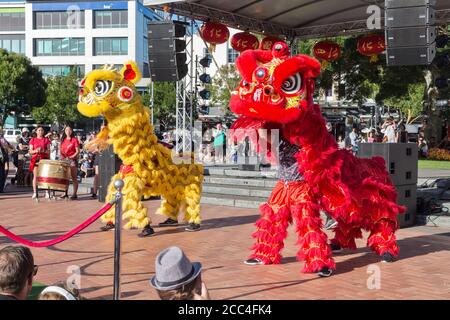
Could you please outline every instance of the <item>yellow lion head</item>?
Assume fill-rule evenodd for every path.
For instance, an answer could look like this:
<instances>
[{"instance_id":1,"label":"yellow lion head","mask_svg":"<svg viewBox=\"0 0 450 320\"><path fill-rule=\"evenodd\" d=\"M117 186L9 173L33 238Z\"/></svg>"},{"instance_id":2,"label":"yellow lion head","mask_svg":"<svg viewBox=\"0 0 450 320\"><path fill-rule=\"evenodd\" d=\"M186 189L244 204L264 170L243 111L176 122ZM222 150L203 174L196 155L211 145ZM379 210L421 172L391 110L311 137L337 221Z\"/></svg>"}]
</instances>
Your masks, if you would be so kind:
<instances>
[{"instance_id":1,"label":"yellow lion head","mask_svg":"<svg viewBox=\"0 0 450 320\"><path fill-rule=\"evenodd\" d=\"M105 66L101 69L94 70L87 74L81 83L82 87L79 94L79 102L77 106L80 113L87 117L93 117L104 116L108 118L120 116L139 111L138 108L143 108L141 98L136 90L135 85L141 78L141 73L135 62L130 61L125 63L123 67L119 72L111 67Z\"/></svg>"}]
</instances>

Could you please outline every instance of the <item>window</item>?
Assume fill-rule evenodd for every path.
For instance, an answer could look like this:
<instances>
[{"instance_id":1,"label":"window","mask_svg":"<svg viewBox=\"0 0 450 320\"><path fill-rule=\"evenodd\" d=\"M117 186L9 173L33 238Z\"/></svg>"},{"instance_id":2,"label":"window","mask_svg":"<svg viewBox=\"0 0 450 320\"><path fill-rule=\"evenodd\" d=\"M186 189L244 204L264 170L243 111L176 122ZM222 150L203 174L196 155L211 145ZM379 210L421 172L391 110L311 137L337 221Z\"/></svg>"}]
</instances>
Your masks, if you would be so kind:
<instances>
[{"instance_id":1,"label":"window","mask_svg":"<svg viewBox=\"0 0 450 320\"><path fill-rule=\"evenodd\" d=\"M94 38L94 55L128 55L128 38Z\"/></svg>"},{"instance_id":2,"label":"window","mask_svg":"<svg viewBox=\"0 0 450 320\"><path fill-rule=\"evenodd\" d=\"M85 12L83 11L74 12L60 11L54 11L50 12L34 12L33 19L34 17L34 29L77 29L84 28L85 24Z\"/></svg>"},{"instance_id":3,"label":"window","mask_svg":"<svg viewBox=\"0 0 450 320\"><path fill-rule=\"evenodd\" d=\"M239 55L239 52L232 48L228 48L228 60L227 58L228 63L234 63Z\"/></svg>"},{"instance_id":4,"label":"window","mask_svg":"<svg viewBox=\"0 0 450 320\"><path fill-rule=\"evenodd\" d=\"M143 62L143 78L150 78L150 75L149 64L145 62Z\"/></svg>"},{"instance_id":5,"label":"window","mask_svg":"<svg viewBox=\"0 0 450 320\"><path fill-rule=\"evenodd\" d=\"M128 10L115 10L107 11L103 10L101 11L94 11L94 28L128 28Z\"/></svg>"},{"instance_id":6,"label":"window","mask_svg":"<svg viewBox=\"0 0 450 320\"><path fill-rule=\"evenodd\" d=\"M85 77L84 76L85 72L85 68L84 66L64 65L46 65L44 66L38 66L42 73L44 77L59 76L64 76L68 75L71 71L72 70L74 70L79 78Z\"/></svg>"},{"instance_id":7,"label":"window","mask_svg":"<svg viewBox=\"0 0 450 320\"><path fill-rule=\"evenodd\" d=\"M59 39L34 39L34 48L35 56L78 56L85 55L85 42L84 38L63 38Z\"/></svg>"},{"instance_id":8,"label":"window","mask_svg":"<svg viewBox=\"0 0 450 320\"><path fill-rule=\"evenodd\" d=\"M25 35L0 35L0 48L4 49L10 52L13 52L21 54L25 54Z\"/></svg>"},{"instance_id":9,"label":"window","mask_svg":"<svg viewBox=\"0 0 450 320\"><path fill-rule=\"evenodd\" d=\"M104 67L104 65L102 64L94 64L93 66L93 70L98 69L100 69ZM114 64L114 68L119 71L123 68L123 65L121 64Z\"/></svg>"},{"instance_id":10,"label":"window","mask_svg":"<svg viewBox=\"0 0 450 320\"><path fill-rule=\"evenodd\" d=\"M0 8L0 31L25 31L25 12L24 8Z\"/></svg>"},{"instance_id":11,"label":"window","mask_svg":"<svg viewBox=\"0 0 450 320\"><path fill-rule=\"evenodd\" d=\"M144 61L148 61L149 60L148 51L148 39L145 35L144 37L143 46L143 59Z\"/></svg>"}]
</instances>

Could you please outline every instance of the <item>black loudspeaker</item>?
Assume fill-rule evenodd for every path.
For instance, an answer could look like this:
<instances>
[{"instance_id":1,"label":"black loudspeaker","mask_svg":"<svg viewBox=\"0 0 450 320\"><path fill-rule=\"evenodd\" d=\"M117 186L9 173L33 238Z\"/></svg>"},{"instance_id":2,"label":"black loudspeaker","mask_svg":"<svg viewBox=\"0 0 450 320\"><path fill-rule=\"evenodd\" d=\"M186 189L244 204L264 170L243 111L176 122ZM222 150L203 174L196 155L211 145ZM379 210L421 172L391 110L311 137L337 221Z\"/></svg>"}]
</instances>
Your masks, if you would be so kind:
<instances>
[{"instance_id":1,"label":"black loudspeaker","mask_svg":"<svg viewBox=\"0 0 450 320\"><path fill-rule=\"evenodd\" d=\"M392 8L402 8L420 6L435 6L436 4L436 0L385 0L385 8L389 9Z\"/></svg>"},{"instance_id":2,"label":"black loudspeaker","mask_svg":"<svg viewBox=\"0 0 450 320\"><path fill-rule=\"evenodd\" d=\"M184 37L186 33L186 26L182 23L174 21L166 21L162 22L152 22L148 24L148 36L149 40L148 44L149 56L149 62L150 74L153 81L157 82L176 81L180 80L186 76L188 71L188 67L186 63L187 59L186 53L182 51L186 50L186 43L184 39L176 39L179 37Z\"/></svg>"},{"instance_id":3,"label":"black loudspeaker","mask_svg":"<svg viewBox=\"0 0 450 320\"><path fill-rule=\"evenodd\" d=\"M435 42L436 38L436 27L432 26L432 27L427 26L425 27L403 28L397 28L387 29L386 31L387 47L397 47L420 46L426 46L430 45Z\"/></svg>"},{"instance_id":4,"label":"black loudspeaker","mask_svg":"<svg viewBox=\"0 0 450 320\"><path fill-rule=\"evenodd\" d=\"M431 63L434 59L436 55L436 48L434 42L431 46L417 47L408 47L388 48L386 53L388 65L393 66L416 65L427 65Z\"/></svg>"},{"instance_id":5,"label":"black loudspeaker","mask_svg":"<svg viewBox=\"0 0 450 320\"><path fill-rule=\"evenodd\" d=\"M110 145L108 149L103 151L99 156L99 186L98 191L99 195L98 198L100 202L104 202L106 198L108 187L111 181L111 179L115 174L119 172L122 163L118 156L114 154L112 145Z\"/></svg>"},{"instance_id":6,"label":"black loudspeaker","mask_svg":"<svg viewBox=\"0 0 450 320\"><path fill-rule=\"evenodd\" d=\"M434 25L436 20L435 15L435 9L432 7L424 6L422 7L413 7L401 8L387 9L385 18L386 28L408 27Z\"/></svg>"},{"instance_id":7,"label":"black loudspeaker","mask_svg":"<svg viewBox=\"0 0 450 320\"><path fill-rule=\"evenodd\" d=\"M181 66L186 64L187 57L185 52L181 53L179 53L173 54L174 53L166 54L168 53L162 54L164 53L158 54L154 54L150 57L149 58L150 68L154 67L155 68L172 68L175 66Z\"/></svg>"},{"instance_id":8,"label":"black loudspeaker","mask_svg":"<svg viewBox=\"0 0 450 320\"><path fill-rule=\"evenodd\" d=\"M150 70L152 81L159 82L170 82L177 81L183 78L187 75L188 71L188 67L186 64L179 67L165 68L160 68L150 67Z\"/></svg>"},{"instance_id":9,"label":"black loudspeaker","mask_svg":"<svg viewBox=\"0 0 450 320\"><path fill-rule=\"evenodd\" d=\"M436 20L434 6L437 0L385 0L385 31L387 48L386 53L387 65L392 66L415 65L427 65L432 63L436 55L436 28L435 24Z\"/></svg>"},{"instance_id":10,"label":"black loudspeaker","mask_svg":"<svg viewBox=\"0 0 450 320\"><path fill-rule=\"evenodd\" d=\"M181 52L185 50L186 48L186 44L185 40L181 39L178 39L169 38L165 39L155 39L149 40L149 45L148 50L149 48L149 54L150 52L154 54L161 53L167 54L168 53Z\"/></svg>"},{"instance_id":11,"label":"black loudspeaker","mask_svg":"<svg viewBox=\"0 0 450 320\"><path fill-rule=\"evenodd\" d=\"M184 23L177 21L163 21L161 22L151 22L152 27L148 29L148 39L176 38L180 38L186 36L186 26Z\"/></svg>"}]
</instances>

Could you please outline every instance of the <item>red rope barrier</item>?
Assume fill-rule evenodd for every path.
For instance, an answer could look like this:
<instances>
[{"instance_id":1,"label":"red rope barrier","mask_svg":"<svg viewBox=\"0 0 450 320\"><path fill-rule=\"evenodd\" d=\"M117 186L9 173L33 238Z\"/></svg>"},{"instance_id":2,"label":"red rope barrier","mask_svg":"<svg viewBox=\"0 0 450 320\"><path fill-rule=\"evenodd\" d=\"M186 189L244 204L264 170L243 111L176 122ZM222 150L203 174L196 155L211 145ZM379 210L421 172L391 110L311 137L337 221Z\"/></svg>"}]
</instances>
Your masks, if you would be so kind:
<instances>
[{"instance_id":1,"label":"red rope barrier","mask_svg":"<svg viewBox=\"0 0 450 320\"><path fill-rule=\"evenodd\" d=\"M86 228L94 222L111 208L113 204L107 203L105 206L81 224L72 230L65 234L59 237L52 240L40 242L35 242L29 241L19 236L18 236L7 230L2 226L0 224L0 233L2 233L11 239L24 245L32 247L47 247L55 245L68 239L72 237Z\"/></svg>"}]
</instances>

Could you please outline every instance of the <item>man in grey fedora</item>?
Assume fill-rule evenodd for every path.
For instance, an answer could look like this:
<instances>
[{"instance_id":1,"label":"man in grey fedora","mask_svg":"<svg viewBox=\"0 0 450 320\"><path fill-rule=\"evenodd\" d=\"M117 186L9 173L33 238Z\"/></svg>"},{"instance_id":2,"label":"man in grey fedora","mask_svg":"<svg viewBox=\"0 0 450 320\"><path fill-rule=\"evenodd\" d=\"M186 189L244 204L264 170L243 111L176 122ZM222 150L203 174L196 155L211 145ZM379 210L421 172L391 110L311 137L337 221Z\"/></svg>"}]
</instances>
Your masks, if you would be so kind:
<instances>
[{"instance_id":1,"label":"man in grey fedora","mask_svg":"<svg viewBox=\"0 0 450 320\"><path fill-rule=\"evenodd\" d=\"M210 298L206 286L201 280L201 273L202 267L201 263L197 262L192 263L181 249L177 247L170 247L160 252L156 258L155 263L155 274L150 281L151 286L155 288L162 300L209 300Z\"/></svg>"}]
</instances>

